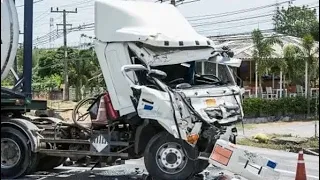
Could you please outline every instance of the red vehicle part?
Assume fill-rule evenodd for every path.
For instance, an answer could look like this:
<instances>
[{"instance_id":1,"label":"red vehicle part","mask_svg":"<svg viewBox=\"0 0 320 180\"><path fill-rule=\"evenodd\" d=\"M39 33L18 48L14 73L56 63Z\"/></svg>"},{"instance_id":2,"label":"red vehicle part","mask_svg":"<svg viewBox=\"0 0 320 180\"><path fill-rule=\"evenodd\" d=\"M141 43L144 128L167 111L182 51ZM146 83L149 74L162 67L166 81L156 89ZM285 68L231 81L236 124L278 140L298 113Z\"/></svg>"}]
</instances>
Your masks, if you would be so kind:
<instances>
[{"instance_id":1,"label":"red vehicle part","mask_svg":"<svg viewBox=\"0 0 320 180\"><path fill-rule=\"evenodd\" d=\"M108 92L105 92L107 93L103 96L105 104L106 111L107 117L107 119L114 120L119 118L119 114L118 111L115 110L113 106Z\"/></svg>"}]
</instances>

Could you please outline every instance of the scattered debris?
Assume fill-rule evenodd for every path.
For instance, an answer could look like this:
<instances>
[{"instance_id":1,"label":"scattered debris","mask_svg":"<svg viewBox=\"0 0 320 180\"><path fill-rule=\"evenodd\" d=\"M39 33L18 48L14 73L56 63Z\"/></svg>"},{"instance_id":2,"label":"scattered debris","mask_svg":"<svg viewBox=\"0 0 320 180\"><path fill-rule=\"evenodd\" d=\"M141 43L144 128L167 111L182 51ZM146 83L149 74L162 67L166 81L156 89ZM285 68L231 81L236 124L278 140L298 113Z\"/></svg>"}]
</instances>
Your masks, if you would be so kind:
<instances>
[{"instance_id":1,"label":"scattered debris","mask_svg":"<svg viewBox=\"0 0 320 180\"><path fill-rule=\"evenodd\" d=\"M250 138L246 138L240 139L238 140L238 144L242 145L258 147L278 150L282 150L284 151L297 153L298 152L302 149L307 149L305 152L308 154L315 155L319 154L319 140L318 138L310 137L311 138L292 136L294 135L288 134L264 134L260 133ZM313 152L308 152L311 151Z\"/></svg>"},{"instance_id":2,"label":"scattered debris","mask_svg":"<svg viewBox=\"0 0 320 180\"><path fill-rule=\"evenodd\" d=\"M288 143L295 144L301 144L307 142L308 139L307 138L295 137L274 137L276 138L272 138L271 141L277 144L284 144Z\"/></svg>"},{"instance_id":3,"label":"scattered debris","mask_svg":"<svg viewBox=\"0 0 320 180\"><path fill-rule=\"evenodd\" d=\"M258 141L257 142L261 143L265 143L269 141L271 139L265 134L260 133L256 135L252 138Z\"/></svg>"},{"instance_id":4,"label":"scattered debris","mask_svg":"<svg viewBox=\"0 0 320 180\"><path fill-rule=\"evenodd\" d=\"M306 149L304 148L303 150L305 154L313 155L318 156L319 156L319 147L318 149L314 149L310 148Z\"/></svg>"}]
</instances>

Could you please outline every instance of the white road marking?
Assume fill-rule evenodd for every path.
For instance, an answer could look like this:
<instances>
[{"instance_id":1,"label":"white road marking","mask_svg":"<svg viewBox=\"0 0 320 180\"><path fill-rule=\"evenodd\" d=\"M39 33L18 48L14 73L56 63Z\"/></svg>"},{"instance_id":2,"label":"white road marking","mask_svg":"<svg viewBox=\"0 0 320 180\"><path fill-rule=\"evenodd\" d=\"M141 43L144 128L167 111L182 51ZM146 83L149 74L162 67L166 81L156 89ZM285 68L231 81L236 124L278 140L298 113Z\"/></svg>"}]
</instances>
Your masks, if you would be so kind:
<instances>
[{"instance_id":1,"label":"white road marking","mask_svg":"<svg viewBox=\"0 0 320 180\"><path fill-rule=\"evenodd\" d=\"M41 178L35 179L38 180L42 180L48 178L48 176L46 176Z\"/></svg>"},{"instance_id":2,"label":"white road marking","mask_svg":"<svg viewBox=\"0 0 320 180\"><path fill-rule=\"evenodd\" d=\"M296 174L296 172L288 171L279 169L275 169L275 171L282 173L292 174ZM311 175L307 175L307 177L312 178L319 179L319 177Z\"/></svg>"}]
</instances>

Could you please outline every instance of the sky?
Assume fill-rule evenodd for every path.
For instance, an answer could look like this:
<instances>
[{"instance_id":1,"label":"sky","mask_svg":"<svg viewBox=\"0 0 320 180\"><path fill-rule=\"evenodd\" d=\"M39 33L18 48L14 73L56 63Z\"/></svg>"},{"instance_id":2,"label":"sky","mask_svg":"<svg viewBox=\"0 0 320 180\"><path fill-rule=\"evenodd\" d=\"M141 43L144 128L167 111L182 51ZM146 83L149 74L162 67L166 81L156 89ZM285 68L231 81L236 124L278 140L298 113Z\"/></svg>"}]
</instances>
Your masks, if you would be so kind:
<instances>
[{"instance_id":1,"label":"sky","mask_svg":"<svg viewBox=\"0 0 320 180\"><path fill-rule=\"evenodd\" d=\"M269 29L273 28L272 23L272 15L275 11L276 7L271 7L243 13L224 14L227 12L259 7L277 3L285 2L287 0L205 0L200 0L195 2L181 5L176 8L184 15L199 33L206 36L238 33L245 32L249 32L256 28L262 29ZM51 7L61 10L74 11L76 7L78 9L78 13L67 15L67 23L72 24L73 27L94 22L94 0L34 0L34 28L33 39L43 36L53 30L57 29L56 24L62 23L62 13L51 13L50 10ZM90 38L80 37L81 34L83 34L94 37L94 30L88 31L72 32L67 35L68 46L75 46L85 42L90 42ZM20 31L23 32L23 6L24 0L16 0L16 4L18 12L20 28ZM39 43L36 45L40 48L58 47L63 45L63 39L62 37L50 43ZM311 7L317 6L319 10L319 0L295 0L292 5L308 5ZM53 18L53 26L50 27L50 18ZM21 34L20 38L20 42L23 42L23 37ZM287 3L280 5L286 7L288 7ZM154 0L143 0L146 1L156 1ZM57 28L61 29L62 25Z\"/></svg>"}]
</instances>

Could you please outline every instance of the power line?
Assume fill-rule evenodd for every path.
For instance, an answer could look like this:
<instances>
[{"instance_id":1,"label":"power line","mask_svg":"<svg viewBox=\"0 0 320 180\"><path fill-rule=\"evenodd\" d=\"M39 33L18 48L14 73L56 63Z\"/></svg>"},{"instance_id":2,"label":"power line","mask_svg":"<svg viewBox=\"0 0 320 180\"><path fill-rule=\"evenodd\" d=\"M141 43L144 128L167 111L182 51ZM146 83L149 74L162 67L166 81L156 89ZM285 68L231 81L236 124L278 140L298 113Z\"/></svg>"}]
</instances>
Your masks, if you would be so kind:
<instances>
[{"instance_id":1,"label":"power line","mask_svg":"<svg viewBox=\"0 0 320 180\"><path fill-rule=\"evenodd\" d=\"M197 27L209 25L213 25L218 24L231 22L238 21L248 20L251 19L255 19L263 17L267 17L275 15L271 13L272 14L267 14L255 16L241 18L229 20L220 21L212 22L206 22L193 25L193 27Z\"/></svg>"},{"instance_id":2,"label":"power line","mask_svg":"<svg viewBox=\"0 0 320 180\"><path fill-rule=\"evenodd\" d=\"M271 4L263 6L256 7L245 9L238 10L234 11L224 12L225 13L211 14L202 15L192 16L187 17L185 18L189 19L197 20L197 18L212 17L210 18L215 17L221 17L237 14L253 11L254 11L267 8L277 6L275 5L283 4L291 2L292 1L283 1L283 2ZM188 20L190 21L192 20ZM196 19L193 19L194 18Z\"/></svg>"},{"instance_id":3,"label":"power line","mask_svg":"<svg viewBox=\"0 0 320 180\"><path fill-rule=\"evenodd\" d=\"M190 22L194 22L206 20L220 18L220 17L224 17L229 16L227 17L234 16L239 14L248 13L246 12L250 12L252 11L248 11L239 13L231 14L225 14L227 15L222 14L220 15L207 17L195 19L186 19ZM275 11L273 10L272 11L268 11L264 13L270 13Z\"/></svg>"},{"instance_id":4,"label":"power line","mask_svg":"<svg viewBox=\"0 0 320 180\"><path fill-rule=\"evenodd\" d=\"M235 33L231 34L227 34L212 36L208 36L208 38L217 38L222 37L235 36L244 35L248 35L252 33L252 31L247 31L249 32ZM274 29L264 29L262 30L258 30L262 33L271 32L274 32Z\"/></svg>"},{"instance_id":5,"label":"power line","mask_svg":"<svg viewBox=\"0 0 320 180\"><path fill-rule=\"evenodd\" d=\"M61 30L54 30L38 38L33 40L35 46L39 45L40 44L44 44L49 43L49 38L52 37L53 41L61 37L62 37L61 32ZM69 32L80 31L86 30L88 29L92 29L92 31L94 27L94 23L87 23L89 24L85 24L74 27L67 29L67 34L71 33Z\"/></svg>"},{"instance_id":6,"label":"power line","mask_svg":"<svg viewBox=\"0 0 320 180\"><path fill-rule=\"evenodd\" d=\"M232 38L227 37L223 39L224 38L218 39L212 39L215 41L220 41L218 42L224 41L222 42L229 41L245 41L254 39L250 36L247 36L243 37L230 37ZM275 38L288 37L285 35L272 35L274 36L264 37L263 37L264 39Z\"/></svg>"},{"instance_id":7,"label":"power line","mask_svg":"<svg viewBox=\"0 0 320 180\"><path fill-rule=\"evenodd\" d=\"M94 2L91 0L83 0L83 1L72 3L67 4L59 6L61 7L65 7L76 6L84 4L90 2Z\"/></svg>"},{"instance_id":8,"label":"power line","mask_svg":"<svg viewBox=\"0 0 320 180\"><path fill-rule=\"evenodd\" d=\"M37 0L39 1L34 1L33 4L35 4L43 1L45 0ZM18 5L20 6L16 6L16 8L23 7L25 6L23 5Z\"/></svg>"},{"instance_id":9,"label":"power line","mask_svg":"<svg viewBox=\"0 0 320 180\"><path fill-rule=\"evenodd\" d=\"M37 21L34 25L36 27L38 27L49 24L46 22L41 23L43 24L36 24L40 22L41 21ZM57 18L53 18L57 21L58 21L64 16L62 15L60 16L58 16Z\"/></svg>"},{"instance_id":10,"label":"power line","mask_svg":"<svg viewBox=\"0 0 320 180\"><path fill-rule=\"evenodd\" d=\"M43 12L43 13L38 16L34 18L34 21L39 21L38 17L39 18L42 17L44 15L49 15L50 13L50 9L47 10Z\"/></svg>"},{"instance_id":11,"label":"power line","mask_svg":"<svg viewBox=\"0 0 320 180\"><path fill-rule=\"evenodd\" d=\"M221 30L222 29L227 29L240 27L253 25L260 24L262 24L272 22L271 20L260 20L262 21L257 21L246 24L243 24L232 26L223 27L219 28L211 29L197 30L198 33L209 31Z\"/></svg>"}]
</instances>

